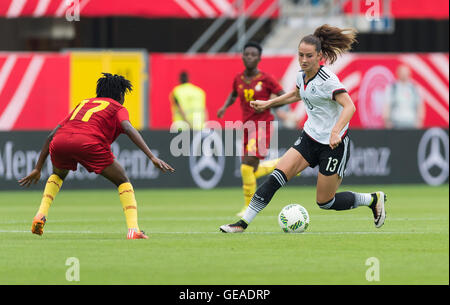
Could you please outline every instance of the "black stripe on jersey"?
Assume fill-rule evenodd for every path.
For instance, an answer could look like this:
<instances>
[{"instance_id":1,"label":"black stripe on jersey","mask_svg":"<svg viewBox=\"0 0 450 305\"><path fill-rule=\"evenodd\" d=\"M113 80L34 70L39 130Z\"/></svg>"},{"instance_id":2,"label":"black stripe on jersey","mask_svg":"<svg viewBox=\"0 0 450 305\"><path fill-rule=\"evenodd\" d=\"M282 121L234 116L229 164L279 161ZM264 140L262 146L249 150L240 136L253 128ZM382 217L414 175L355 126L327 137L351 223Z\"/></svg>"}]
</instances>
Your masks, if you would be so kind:
<instances>
[{"instance_id":1,"label":"black stripe on jersey","mask_svg":"<svg viewBox=\"0 0 450 305\"><path fill-rule=\"evenodd\" d=\"M321 74L322 72L325 76L330 77L322 68L321 70Z\"/></svg>"},{"instance_id":2,"label":"black stripe on jersey","mask_svg":"<svg viewBox=\"0 0 450 305\"><path fill-rule=\"evenodd\" d=\"M306 90L307 85L318 75L321 70L323 66L321 65L317 73L305 83L306 74L304 74L302 75L303 79L303 81L305 89Z\"/></svg>"},{"instance_id":3,"label":"black stripe on jersey","mask_svg":"<svg viewBox=\"0 0 450 305\"><path fill-rule=\"evenodd\" d=\"M332 100L335 100L335 95L341 93L347 92L346 89L342 88L338 89L337 89L332 92Z\"/></svg>"},{"instance_id":4,"label":"black stripe on jersey","mask_svg":"<svg viewBox=\"0 0 450 305\"><path fill-rule=\"evenodd\" d=\"M325 72L322 72L324 71L320 69L318 73L319 76L325 81L330 78Z\"/></svg>"}]
</instances>

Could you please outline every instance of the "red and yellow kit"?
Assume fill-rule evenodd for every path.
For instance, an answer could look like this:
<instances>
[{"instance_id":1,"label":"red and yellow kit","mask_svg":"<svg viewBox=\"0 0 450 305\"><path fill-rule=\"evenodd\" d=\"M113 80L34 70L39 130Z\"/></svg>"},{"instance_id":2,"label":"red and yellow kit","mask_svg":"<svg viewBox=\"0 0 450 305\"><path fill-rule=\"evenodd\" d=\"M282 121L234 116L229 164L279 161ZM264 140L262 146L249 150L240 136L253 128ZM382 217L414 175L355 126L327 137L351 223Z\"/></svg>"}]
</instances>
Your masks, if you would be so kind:
<instances>
[{"instance_id":1,"label":"red and yellow kit","mask_svg":"<svg viewBox=\"0 0 450 305\"><path fill-rule=\"evenodd\" d=\"M243 72L236 76L233 82L233 90L238 93L239 98L242 111L242 120L244 124L249 121L254 123L257 128L253 132L246 129L244 129L244 156L255 156L263 160L267 154L270 143L270 136L271 134L270 123L274 118L269 108L262 112L256 112L250 105L250 101L257 100L266 100L270 99L272 94L278 94L283 89L274 78L268 74L263 72L260 72L251 79L246 79ZM258 122L266 122L263 124L258 124Z\"/></svg>"},{"instance_id":2,"label":"red and yellow kit","mask_svg":"<svg viewBox=\"0 0 450 305\"><path fill-rule=\"evenodd\" d=\"M89 172L101 173L103 169L113 163L114 157L111 151L110 146L120 134L124 132L121 125L121 121L129 120L129 115L127 109L115 100L107 98L93 98L84 100L58 125L61 125L50 144L49 148L52 162L54 166L61 169L76 170L78 163L82 164Z\"/></svg>"}]
</instances>

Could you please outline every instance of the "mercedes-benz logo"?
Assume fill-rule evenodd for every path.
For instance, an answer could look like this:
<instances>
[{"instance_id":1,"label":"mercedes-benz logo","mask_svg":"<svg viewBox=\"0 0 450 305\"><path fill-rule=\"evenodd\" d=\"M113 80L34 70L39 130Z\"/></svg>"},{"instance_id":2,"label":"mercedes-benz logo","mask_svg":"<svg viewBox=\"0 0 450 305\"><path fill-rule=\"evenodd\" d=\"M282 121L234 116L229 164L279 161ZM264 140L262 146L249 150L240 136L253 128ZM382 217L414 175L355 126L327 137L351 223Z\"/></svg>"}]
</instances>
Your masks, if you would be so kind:
<instances>
[{"instance_id":1,"label":"mercedes-benz logo","mask_svg":"<svg viewBox=\"0 0 450 305\"><path fill-rule=\"evenodd\" d=\"M376 65L365 72L360 84L358 96L358 107L357 107L363 127L372 128L380 128L384 127L383 112L383 106L385 98L385 89L387 85L393 82L395 78L391 71L386 66Z\"/></svg>"},{"instance_id":2,"label":"mercedes-benz logo","mask_svg":"<svg viewBox=\"0 0 450 305\"><path fill-rule=\"evenodd\" d=\"M449 136L445 131L439 128L431 128L424 133L419 143L418 152L418 162L419 170L425 182L431 185L440 185L446 181L449 175Z\"/></svg>"},{"instance_id":3,"label":"mercedes-benz logo","mask_svg":"<svg viewBox=\"0 0 450 305\"><path fill-rule=\"evenodd\" d=\"M210 131L202 131L194 133L189 160L191 174L196 184L203 189L209 189L215 187L221 180L223 174L225 163L225 158L222 140L218 133L211 129Z\"/></svg>"}]
</instances>

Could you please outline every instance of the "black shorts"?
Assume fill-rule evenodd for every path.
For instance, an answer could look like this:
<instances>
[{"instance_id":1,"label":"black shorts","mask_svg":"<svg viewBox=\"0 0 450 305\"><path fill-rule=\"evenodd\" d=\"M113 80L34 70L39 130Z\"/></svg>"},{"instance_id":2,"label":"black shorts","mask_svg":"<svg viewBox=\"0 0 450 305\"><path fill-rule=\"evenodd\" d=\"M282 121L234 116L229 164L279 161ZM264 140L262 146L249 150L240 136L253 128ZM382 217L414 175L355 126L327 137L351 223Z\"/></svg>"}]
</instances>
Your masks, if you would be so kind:
<instances>
[{"instance_id":1,"label":"black shorts","mask_svg":"<svg viewBox=\"0 0 450 305\"><path fill-rule=\"evenodd\" d=\"M302 155L312 168L319 165L319 172L325 176L329 176L337 173L340 177L344 177L344 172L350 157L349 140L348 132L343 136L342 141L334 150L330 146L318 142L313 139L303 131L299 138L292 147L298 151Z\"/></svg>"}]
</instances>

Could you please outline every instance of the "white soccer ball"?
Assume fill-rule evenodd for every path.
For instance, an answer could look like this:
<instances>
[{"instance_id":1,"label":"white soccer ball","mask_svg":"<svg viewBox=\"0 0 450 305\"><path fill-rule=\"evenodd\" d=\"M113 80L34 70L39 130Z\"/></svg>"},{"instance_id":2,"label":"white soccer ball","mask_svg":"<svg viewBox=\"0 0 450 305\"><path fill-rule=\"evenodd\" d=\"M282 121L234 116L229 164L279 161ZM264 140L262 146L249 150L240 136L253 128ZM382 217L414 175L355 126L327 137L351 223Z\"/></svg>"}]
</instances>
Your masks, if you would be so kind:
<instances>
[{"instance_id":1,"label":"white soccer ball","mask_svg":"<svg viewBox=\"0 0 450 305\"><path fill-rule=\"evenodd\" d=\"M282 230L287 233L302 233L308 228L309 224L309 215L306 209L302 206L298 204L291 204L284 207L281 211L278 216L278 222Z\"/></svg>"}]
</instances>

